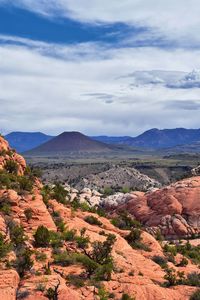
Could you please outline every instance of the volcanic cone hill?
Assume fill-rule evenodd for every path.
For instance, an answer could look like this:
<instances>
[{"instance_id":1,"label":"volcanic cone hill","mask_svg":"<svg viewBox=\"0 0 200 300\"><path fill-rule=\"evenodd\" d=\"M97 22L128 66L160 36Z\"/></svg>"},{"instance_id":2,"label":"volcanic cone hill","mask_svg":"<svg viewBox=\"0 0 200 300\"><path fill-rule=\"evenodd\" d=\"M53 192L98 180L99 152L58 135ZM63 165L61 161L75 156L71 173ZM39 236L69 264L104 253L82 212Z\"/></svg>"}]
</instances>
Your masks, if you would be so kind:
<instances>
[{"instance_id":1,"label":"volcanic cone hill","mask_svg":"<svg viewBox=\"0 0 200 300\"><path fill-rule=\"evenodd\" d=\"M31 155L46 155L65 154L74 152L79 153L90 153L108 152L115 148L113 147L115 146L110 146L101 142L95 141L81 133L77 132L63 132L63 133L59 135L51 140L35 148L30 151L26 152L26 154Z\"/></svg>"}]
</instances>

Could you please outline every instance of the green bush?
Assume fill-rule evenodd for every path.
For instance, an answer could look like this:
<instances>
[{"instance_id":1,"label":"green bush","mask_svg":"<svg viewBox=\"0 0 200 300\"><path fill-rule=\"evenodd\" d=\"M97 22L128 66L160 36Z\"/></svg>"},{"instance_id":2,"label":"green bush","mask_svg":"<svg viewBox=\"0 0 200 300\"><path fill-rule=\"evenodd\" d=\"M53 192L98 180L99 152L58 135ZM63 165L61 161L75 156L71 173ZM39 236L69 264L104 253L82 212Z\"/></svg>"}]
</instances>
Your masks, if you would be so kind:
<instances>
[{"instance_id":1,"label":"green bush","mask_svg":"<svg viewBox=\"0 0 200 300\"><path fill-rule=\"evenodd\" d=\"M177 252L180 253L186 257L192 260L193 262L194 263L199 265L200 263L200 246L193 246L188 242L184 245L180 245L176 246Z\"/></svg>"},{"instance_id":2,"label":"green bush","mask_svg":"<svg viewBox=\"0 0 200 300\"><path fill-rule=\"evenodd\" d=\"M100 287L98 291L98 295L100 300L108 300L109 298L109 293L103 288L105 287Z\"/></svg>"},{"instance_id":3,"label":"green bush","mask_svg":"<svg viewBox=\"0 0 200 300\"><path fill-rule=\"evenodd\" d=\"M187 285L200 287L200 273L194 272L191 273L187 275L187 281L186 279Z\"/></svg>"},{"instance_id":4,"label":"green bush","mask_svg":"<svg viewBox=\"0 0 200 300\"><path fill-rule=\"evenodd\" d=\"M91 215L90 216L86 216L84 219L86 222L92 225L102 226L102 222L98 220L95 216Z\"/></svg>"},{"instance_id":5,"label":"green bush","mask_svg":"<svg viewBox=\"0 0 200 300\"><path fill-rule=\"evenodd\" d=\"M42 262L46 260L47 259L47 255L44 253L37 251L35 253L35 257L37 261Z\"/></svg>"},{"instance_id":6,"label":"green bush","mask_svg":"<svg viewBox=\"0 0 200 300\"><path fill-rule=\"evenodd\" d=\"M62 234L59 232L49 231L49 244L54 248L58 248L63 246L63 241Z\"/></svg>"},{"instance_id":7,"label":"green bush","mask_svg":"<svg viewBox=\"0 0 200 300\"><path fill-rule=\"evenodd\" d=\"M62 234L64 240L67 241L75 241L76 237L76 230L72 229L73 230L67 230L63 232L63 236Z\"/></svg>"},{"instance_id":8,"label":"green bush","mask_svg":"<svg viewBox=\"0 0 200 300\"><path fill-rule=\"evenodd\" d=\"M8 241L5 241L3 236L0 232L0 259L1 259L7 256L7 254L11 251L12 247L12 244L7 242Z\"/></svg>"},{"instance_id":9,"label":"green bush","mask_svg":"<svg viewBox=\"0 0 200 300\"><path fill-rule=\"evenodd\" d=\"M135 220L125 212L124 212L117 216L117 217L112 219L111 222L113 225L123 230L128 230L134 228L141 228L141 225L139 221Z\"/></svg>"},{"instance_id":10,"label":"green bush","mask_svg":"<svg viewBox=\"0 0 200 300\"><path fill-rule=\"evenodd\" d=\"M85 282L84 278L83 278L79 275L71 274L67 276L67 279L70 284L76 286L74 287L80 288L85 286Z\"/></svg>"},{"instance_id":11,"label":"green bush","mask_svg":"<svg viewBox=\"0 0 200 300\"><path fill-rule=\"evenodd\" d=\"M8 224L10 232L10 237L12 242L15 247L19 247L22 246L27 238L24 233L24 231L23 227L18 225L13 222L12 222Z\"/></svg>"},{"instance_id":12,"label":"green bush","mask_svg":"<svg viewBox=\"0 0 200 300\"><path fill-rule=\"evenodd\" d=\"M190 300L200 300L200 289L199 289L193 293L190 298Z\"/></svg>"},{"instance_id":13,"label":"green bush","mask_svg":"<svg viewBox=\"0 0 200 300\"><path fill-rule=\"evenodd\" d=\"M25 209L24 213L26 217L27 221L31 220L33 215L33 210L30 208L26 208L28 209Z\"/></svg>"},{"instance_id":14,"label":"green bush","mask_svg":"<svg viewBox=\"0 0 200 300\"><path fill-rule=\"evenodd\" d=\"M32 252L31 250L25 247L21 249L17 256L17 258L14 263L14 265L17 271L20 276L20 277L24 277L25 273L31 269L33 265L33 262L31 258Z\"/></svg>"},{"instance_id":15,"label":"green bush","mask_svg":"<svg viewBox=\"0 0 200 300\"><path fill-rule=\"evenodd\" d=\"M156 255L152 257L152 260L156 263L162 267L160 268L166 268L167 266L167 262L166 258L165 258L161 256Z\"/></svg>"},{"instance_id":16,"label":"green bush","mask_svg":"<svg viewBox=\"0 0 200 300\"><path fill-rule=\"evenodd\" d=\"M8 160L5 165L4 167L7 172L13 174L17 175L18 171L18 164L13 160Z\"/></svg>"},{"instance_id":17,"label":"green bush","mask_svg":"<svg viewBox=\"0 0 200 300\"><path fill-rule=\"evenodd\" d=\"M145 245L141 240L141 236L142 232L141 230L137 228L133 228L129 234L127 235L125 239L126 239L129 244L130 244L132 248L137 249L139 249L150 252L152 250L147 246L149 245Z\"/></svg>"},{"instance_id":18,"label":"green bush","mask_svg":"<svg viewBox=\"0 0 200 300\"><path fill-rule=\"evenodd\" d=\"M183 257L179 264L177 266L179 267L183 267L188 265L188 260L184 257Z\"/></svg>"},{"instance_id":19,"label":"green bush","mask_svg":"<svg viewBox=\"0 0 200 300\"><path fill-rule=\"evenodd\" d=\"M33 182L30 178L25 176L21 176L20 178L19 176L19 186L20 190L24 191L28 191L31 192L33 188Z\"/></svg>"},{"instance_id":20,"label":"green bush","mask_svg":"<svg viewBox=\"0 0 200 300\"><path fill-rule=\"evenodd\" d=\"M135 300L135 296L134 298L129 296L129 295L124 293L121 298L121 300Z\"/></svg>"},{"instance_id":21,"label":"green bush","mask_svg":"<svg viewBox=\"0 0 200 300\"><path fill-rule=\"evenodd\" d=\"M71 255L66 251L62 251L58 253L53 255L54 261L54 263L65 267L66 266L68 266L76 263L76 256L75 254L71 254Z\"/></svg>"},{"instance_id":22,"label":"green bush","mask_svg":"<svg viewBox=\"0 0 200 300\"><path fill-rule=\"evenodd\" d=\"M50 242L50 233L48 229L42 225L38 227L35 234L34 233L35 245L37 247L48 247Z\"/></svg>"},{"instance_id":23,"label":"green bush","mask_svg":"<svg viewBox=\"0 0 200 300\"><path fill-rule=\"evenodd\" d=\"M67 202L66 198L68 194L68 193L61 184L57 183L56 183L55 187L53 189L52 197L58 201L58 202L63 204L67 204Z\"/></svg>"},{"instance_id":24,"label":"green bush","mask_svg":"<svg viewBox=\"0 0 200 300\"><path fill-rule=\"evenodd\" d=\"M58 218L54 218L55 222L55 223L57 227L60 232L64 232L66 228L66 227L65 223L61 217L56 217Z\"/></svg>"}]
</instances>

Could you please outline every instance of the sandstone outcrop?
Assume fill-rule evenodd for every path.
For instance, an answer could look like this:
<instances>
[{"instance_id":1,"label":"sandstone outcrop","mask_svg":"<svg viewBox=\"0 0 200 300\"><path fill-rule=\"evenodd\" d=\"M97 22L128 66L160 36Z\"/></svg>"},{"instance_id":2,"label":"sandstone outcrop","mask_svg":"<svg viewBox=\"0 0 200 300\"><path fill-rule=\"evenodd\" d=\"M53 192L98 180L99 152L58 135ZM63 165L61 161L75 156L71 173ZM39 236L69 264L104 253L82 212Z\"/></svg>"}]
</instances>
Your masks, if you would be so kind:
<instances>
[{"instance_id":1,"label":"sandstone outcrop","mask_svg":"<svg viewBox=\"0 0 200 300\"><path fill-rule=\"evenodd\" d=\"M133 215L136 219L140 221L147 227L149 227L149 232L155 232L159 228L164 236L169 237L167 238L190 237L200 233L200 178L199 176L182 180L167 187L146 194L140 197L136 198L133 197L129 202L117 208L117 210L126 210Z\"/></svg>"},{"instance_id":2,"label":"sandstone outcrop","mask_svg":"<svg viewBox=\"0 0 200 300\"><path fill-rule=\"evenodd\" d=\"M125 240L131 230L121 230L113 225L108 218L102 217L90 211L84 211L80 209L72 209L70 202L78 196L80 201L86 201L93 207L103 200L101 194L93 190L85 189L80 192L65 186L68 201L61 203L54 199L42 197L42 185L39 180L33 179L33 189L20 188L14 189L4 188L0 189L0 231L6 238L6 242L12 240L12 236L8 221L12 220L23 229L26 236L25 245L27 250L31 250L31 259L33 263L22 275L16 265L11 263L16 256L20 262L24 255L20 253L21 242L13 247L12 252L0 259L0 299L5 300L23 299L30 300L47 300L57 285L58 289L57 300L100 300L100 286L114 299L121 300L124 293L135 299L140 300L188 300L196 288L184 285L167 288L163 286L165 272L158 264L153 261L152 257L156 255L165 256L160 243L150 234L144 231L141 235L141 242L148 246L148 252L143 249L135 249ZM199 177L180 182L165 189L146 194L136 192L107 199L111 206L123 203L120 207L127 209L150 228L157 227L162 223L163 228L169 223L173 225L173 230L177 232L188 226L192 228L198 225L199 204L196 200L199 193ZM60 254L64 251L68 254L83 254L83 248L78 247L78 242L72 238L64 238L61 244L53 247L51 243L54 236L56 244L64 229L65 233L75 234L80 238L89 237L89 251L94 242L105 242L110 234L115 235L116 239L111 253L114 264L109 280L101 279L100 281L90 280L86 277L79 276L89 276L84 268L85 266L73 261L63 264L55 262L55 254ZM40 225L45 226L52 234L48 244L44 246L35 245L34 234ZM199 272L198 266L189 261L188 267L180 267L171 263L176 271L193 272ZM13 159L21 168L21 176L26 166L21 158L13 154L9 159ZM87 281L83 285L77 282L70 281L69 276L78 276ZM10 151L8 144L1 137L0 142L0 149ZM3 170L5 156L1 160L1 167ZM26 264L30 263L26 256ZM179 254L175 259L181 259ZM21 275L21 279L16 271Z\"/></svg>"}]
</instances>

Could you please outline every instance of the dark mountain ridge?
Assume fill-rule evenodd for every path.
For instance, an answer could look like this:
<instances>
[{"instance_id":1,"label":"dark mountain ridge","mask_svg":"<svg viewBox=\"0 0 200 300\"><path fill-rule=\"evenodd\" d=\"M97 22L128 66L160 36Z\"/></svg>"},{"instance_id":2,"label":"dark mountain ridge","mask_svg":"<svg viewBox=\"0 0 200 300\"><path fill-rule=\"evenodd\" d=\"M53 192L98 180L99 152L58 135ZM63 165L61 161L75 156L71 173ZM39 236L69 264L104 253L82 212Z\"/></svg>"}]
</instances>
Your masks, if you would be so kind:
<instances>
[{"instance_id":1,"label":"dark mountain ridge","mask_svg":"<svg viewBox=\"0 0 200 300\"><path fill-rule=\"evenodd\" d=\"M12 148L16 149L16 151L21 153L27 151L40 145L52 139L54 137L40 132L21 132L17 131L19 132L12 132L6 135L5 137L7 141L8 141Z\"/></svg>"},{"instance_id":2,"label":"dark mountain ridge","mask_svg":"<svg viewBox=\"0 0 200 300\"><path fill-rule=\"evenodd\" d=\"M130 138L122 142L130 146L145 148L159 149L166 148L174 147L180 145L188 144L193 143L200 141L200 129L187 129L183 128L167 129L160 130L156 128L155 128L144 132L144 133L134 138Z\"/></svg>"}]
</instances>

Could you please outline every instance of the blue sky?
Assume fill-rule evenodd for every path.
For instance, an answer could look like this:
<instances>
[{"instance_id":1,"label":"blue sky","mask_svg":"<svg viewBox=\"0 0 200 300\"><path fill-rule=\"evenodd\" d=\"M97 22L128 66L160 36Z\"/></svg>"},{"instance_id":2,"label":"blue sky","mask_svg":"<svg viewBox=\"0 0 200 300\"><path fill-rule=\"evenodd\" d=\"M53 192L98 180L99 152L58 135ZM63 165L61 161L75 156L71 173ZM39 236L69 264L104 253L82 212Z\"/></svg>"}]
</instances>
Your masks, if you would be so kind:
<instances>
[{"instance_id":1,"label":"blue sky","mask_svg":"<svg viewBox=\"0 0 200 300\"><path fill-rule=\"evenodd\" d=\"M200 21L199 16L200 4L198 0L180 0L164 2L160 0L128 0L120 1L92 0L20 0L12 1L6 0L0 0L0 131L7 132L15 130L28 131L42 131L47 133L54 134L69 130L78 130L91 135L97 134L120 135L135 135L153 127L165 128L180 127L199 128L199 119L200 99L199 95L200 81L200 38L199 31Z\"/></svg>"}]
</instances>

